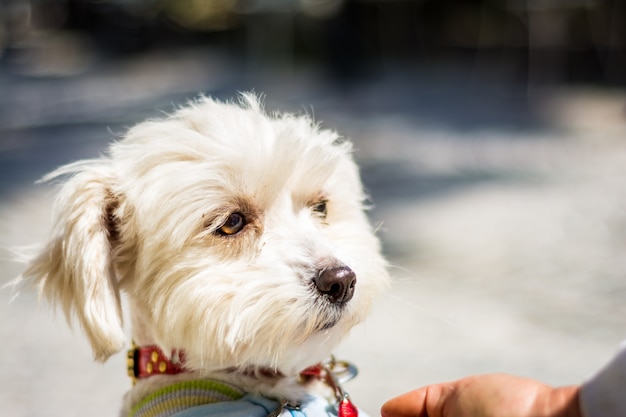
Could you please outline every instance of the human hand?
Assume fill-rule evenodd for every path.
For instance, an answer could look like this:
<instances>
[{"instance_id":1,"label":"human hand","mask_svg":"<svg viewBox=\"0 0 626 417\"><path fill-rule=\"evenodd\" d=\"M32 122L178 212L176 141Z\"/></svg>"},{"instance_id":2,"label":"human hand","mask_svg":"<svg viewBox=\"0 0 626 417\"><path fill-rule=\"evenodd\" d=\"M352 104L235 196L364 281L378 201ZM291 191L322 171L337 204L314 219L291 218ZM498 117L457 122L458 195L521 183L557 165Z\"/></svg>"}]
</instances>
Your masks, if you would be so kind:
<instances>
[{"instance_id":1,"label":"human hand","mask_svg":"<svg viewBox=\"0 0 626 417\"><path fill-rule=\"evenodd\" d=\"M430 385L404 394L388 401L382 406L381 413L382 417L582 417L578 401L579 388L575 386L555 388L530 379L504 374L490 374L468 377L452 382Z\"/></svg>"}]
</instances>

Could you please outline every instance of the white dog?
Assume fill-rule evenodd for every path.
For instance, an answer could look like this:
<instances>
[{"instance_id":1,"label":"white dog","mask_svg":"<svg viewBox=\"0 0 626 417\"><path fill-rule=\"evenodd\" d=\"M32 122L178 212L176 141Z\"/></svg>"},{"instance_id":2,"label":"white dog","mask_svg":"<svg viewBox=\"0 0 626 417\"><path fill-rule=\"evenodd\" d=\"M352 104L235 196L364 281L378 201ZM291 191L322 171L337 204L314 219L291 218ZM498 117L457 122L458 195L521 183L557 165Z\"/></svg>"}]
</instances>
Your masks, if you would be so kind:
<instances>
[{"instance_id":1,"label":"white dog","mask_svg":"<svg viewBox=\"0 0 626 417\"><path fill-rule=\"evenodd\" d=\"M364 193L351 152L351 144L332 131L322 129L305 116L265 114L256 96L242 95L241 104L225 104L204 97L164 119L144 122L130 130L124 139L112 145L106 157L69 164L46 176L47 180L64 177L57 200L55 233L40 254L31 261L21 278L25 284L37 284L45 298L61 307L68 318L75 317L88 337L96 359L102 361L123 348L127 341L122 325L120 290L128 296L133 340L138 348L129 351L130 371L138 381L125 397L123 415L148 416L194 416L216 414L251 417L295 413L336 415L337 411L311 394L311 385L320 380L329 384L340 401L343 394L328 366L314 366L327 359L339 340L366 315L374 296L387 284L388 277L378 242L364 212Z\"/></svg>"}]
</instances>

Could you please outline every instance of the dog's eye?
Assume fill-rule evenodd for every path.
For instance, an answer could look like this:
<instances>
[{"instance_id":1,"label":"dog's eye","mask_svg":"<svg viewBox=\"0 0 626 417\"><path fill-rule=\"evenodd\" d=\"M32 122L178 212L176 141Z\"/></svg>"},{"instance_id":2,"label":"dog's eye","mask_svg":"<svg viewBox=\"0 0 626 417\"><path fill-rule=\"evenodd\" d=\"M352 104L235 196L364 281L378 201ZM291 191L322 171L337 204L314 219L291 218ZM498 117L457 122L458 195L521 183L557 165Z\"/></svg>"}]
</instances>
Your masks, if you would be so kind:
<instances>
[{"instance_id":1,"label":"dog's eye","mask_svg":"<svg viewBox=\"0 0 626 417\"><path fill-rule=\"evenodd\" d=\"M322 218L326 218L327 214L327 202L325 199L314 204L312 207L313 212L315 213Z\"/></svg>"},{"instance_id":2,"label":"dog's eye","mask_svg":"<svg viewBox=\"0 0 626 417\"><path fill-rule=\"evenodd\" d=\"M245 225L245 220L244 216L240 213L232 213L228 218L224 224L218 229L218 233L225 235L232 235L236 234L242 230Z\"/></svg>"}]
</instances>

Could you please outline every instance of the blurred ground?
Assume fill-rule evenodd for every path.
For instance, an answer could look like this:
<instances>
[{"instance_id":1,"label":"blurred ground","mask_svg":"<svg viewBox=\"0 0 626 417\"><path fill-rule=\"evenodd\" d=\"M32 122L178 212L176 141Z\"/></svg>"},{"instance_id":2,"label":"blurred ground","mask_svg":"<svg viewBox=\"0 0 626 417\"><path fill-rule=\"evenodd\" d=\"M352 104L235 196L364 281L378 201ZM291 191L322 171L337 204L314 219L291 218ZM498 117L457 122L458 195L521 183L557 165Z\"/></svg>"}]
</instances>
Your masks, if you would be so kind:
<instances>
[{"instance_id":1,"label":"blurred ground","mask_svg":"<svg viewBox=\"0 0 626 417\"><path fill-rule=\"evenodd\" d=\"M362 374L346 386L356 403L374 417L385 399L420 385L482 372L512 372L557 384L580 382L611 357L626 334L626 139L624 90L603 88L537 88L480 77L450 65L441 71L426 71L403 66L389 67L379 76L350 85L329 81L313 68L300 69L248 68L241 63L201 48L147 54L97 67L73 76L31 78L0 71L0 247L40 242L48 233L52 190L32 183L55 166L81 158L97 156L115 136L145 117L158 116L200 92L230 99L239 91L252 89L266 94L268 110L306 111L353 139L374 206L370 216L377 225L392 267L394 288L377 304L370 320L355 329L336 354L355 362ZM129 388L122 352L103 365L93 363L87 344L79 333L70 331L60 315L56 319L28 292L9 303L10 291L0 290L0 415L15 417L44 416L116 416L123 392ZM0 254L0 282L6 282L20 273L20 265L9 261L9 251Z\"/></svg>"}]
</instances>

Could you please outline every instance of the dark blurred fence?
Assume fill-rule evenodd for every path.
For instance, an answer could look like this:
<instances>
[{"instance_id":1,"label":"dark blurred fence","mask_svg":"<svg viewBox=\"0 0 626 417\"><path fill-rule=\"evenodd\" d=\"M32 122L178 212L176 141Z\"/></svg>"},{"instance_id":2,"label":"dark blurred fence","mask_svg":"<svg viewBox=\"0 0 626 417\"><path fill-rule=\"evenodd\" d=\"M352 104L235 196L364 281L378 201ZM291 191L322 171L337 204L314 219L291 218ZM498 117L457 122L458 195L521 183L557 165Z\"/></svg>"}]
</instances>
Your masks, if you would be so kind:
<instances>
[{"instance_id":1,"label":"dark blurred fence","mask_svg":"<svg viewBox=\"0 0 626 417\"><path fill-rule=\"evenodd\" d=\"M49 54L68 54L60 59L80 61L76 54L93 54L108 59L160 49L193 45L212 46L259 64L317 65L339 79L352 79L380 72L390 65L408 68L471 64L471 70L513 81L540 83L597 83L613 85L626 85L626 1L620 0L181 0L1 0L0 5L0 55L3 68L14 73L27 72L33 48L55 39L67 48Z\"/></svg>"}]
</instances>

